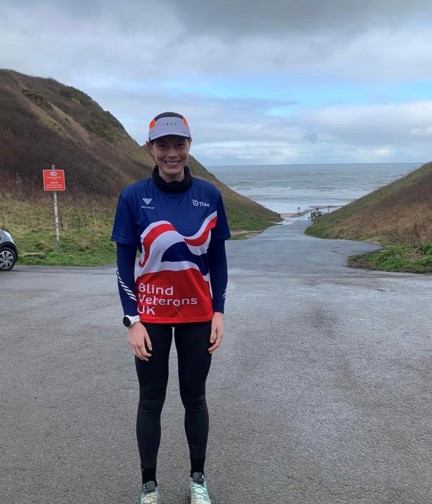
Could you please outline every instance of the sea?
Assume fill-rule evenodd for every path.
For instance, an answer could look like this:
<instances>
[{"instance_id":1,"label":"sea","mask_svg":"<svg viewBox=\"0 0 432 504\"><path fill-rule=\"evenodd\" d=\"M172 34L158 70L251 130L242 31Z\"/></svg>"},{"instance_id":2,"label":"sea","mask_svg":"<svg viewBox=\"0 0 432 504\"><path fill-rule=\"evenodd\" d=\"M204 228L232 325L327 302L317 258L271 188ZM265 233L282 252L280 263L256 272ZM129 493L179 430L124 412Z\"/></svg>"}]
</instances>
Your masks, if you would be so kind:
<instances>
[{"instance_id":1,"label":"sea","mask_svg":"<svg viewBox=\"0 0 432 504\"><path fill-rule=\"evenodd\" d=\"M404 176L420 167L424 163L364 163L360 164L307 164L228 166L212 166L208 168L220 181L235 191L280 214L288 221L294 218L292 214L301 215L302 219L310 218L310 213L318 208L324 213L328 213L378 189Z\"/></svg>"}]
</instances>

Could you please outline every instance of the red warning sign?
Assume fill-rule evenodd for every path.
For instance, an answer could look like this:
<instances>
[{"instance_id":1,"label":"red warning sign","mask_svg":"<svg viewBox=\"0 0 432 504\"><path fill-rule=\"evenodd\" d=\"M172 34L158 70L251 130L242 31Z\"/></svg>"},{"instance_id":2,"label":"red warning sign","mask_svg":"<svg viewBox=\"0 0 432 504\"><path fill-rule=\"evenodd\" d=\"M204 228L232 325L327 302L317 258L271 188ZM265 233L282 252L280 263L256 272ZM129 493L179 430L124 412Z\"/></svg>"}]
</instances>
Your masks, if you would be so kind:
<instances>
[{"instance_id":1,"label":"red warning sign","mask_svg":"<svg viewBox=\"0 0 432 504\"><path fill-rule=\"evenodd\" d=\"M54 169L48 170L43 170L43 175L44 191L65 191L65 177L64 170Z\"/></svg>"}]
</instances>

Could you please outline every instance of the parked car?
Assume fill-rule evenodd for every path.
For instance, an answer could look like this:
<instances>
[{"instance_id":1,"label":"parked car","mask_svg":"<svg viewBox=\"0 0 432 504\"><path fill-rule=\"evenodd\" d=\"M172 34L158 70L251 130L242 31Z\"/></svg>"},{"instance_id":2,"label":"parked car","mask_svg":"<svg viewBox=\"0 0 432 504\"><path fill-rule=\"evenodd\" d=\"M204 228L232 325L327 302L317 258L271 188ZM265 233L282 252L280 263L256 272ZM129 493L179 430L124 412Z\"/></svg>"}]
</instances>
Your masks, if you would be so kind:
<instances>
[{"instance_id":1,"label":"parked car","mask_svg":"<svg viewBox=\"0 0 432 504\"><path fill-rule=\"evenodd\" d=\"M8 271L12 269L18 259L18 250L14 241L11 234L8 232L0 229L0 271Z\"/></svg>"}]
</instances>

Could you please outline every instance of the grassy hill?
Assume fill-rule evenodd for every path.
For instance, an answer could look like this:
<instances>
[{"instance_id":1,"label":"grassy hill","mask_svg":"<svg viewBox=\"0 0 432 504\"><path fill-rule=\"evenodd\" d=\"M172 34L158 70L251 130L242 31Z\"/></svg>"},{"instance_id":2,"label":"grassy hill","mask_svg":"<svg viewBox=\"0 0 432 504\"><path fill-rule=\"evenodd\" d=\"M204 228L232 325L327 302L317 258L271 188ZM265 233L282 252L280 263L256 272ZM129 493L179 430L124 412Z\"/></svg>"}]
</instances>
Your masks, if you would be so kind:
<instances>
[{"instance_id":1,"label":"grassy hill","mask_svg":"<svg viewBox=\"0 0 432 504\"><path fill-rule=\"evenodd\" d=\"M381 270L415 272L432 272L432 163L428 163L406 176L363 197L331 213L318 218L306 232L311 235L323 238L336 238L371 241L384 245L384 250L364 257L351 259L351 265Z\"/></svg>"},{"instance_id":2,"label":"grassy hill","mask_svg":"<svg viewBox=\"0 0 432 504\"><path fill-rule=\"evenodd\" d=\"M130 137L120 122L82 91L50 79L27 76L10 70L0 70L0 227L12 232L22 252L31 254L23 262L60 264L94 264L113 261L113 247L109 239L117 198L122 187L150 175L153 165L153 161L145 146L141 146ZM279 215L236 193L221 183L191 156L190 165L193 174L216 184L222 191L231 228L238 235L260 231L281 220ZM67 191L59 194L59 204L62 248L60 256L54 252L52 194L43 192L42 171L54 165L65 170Z\"/></svg>"}]
</instances>

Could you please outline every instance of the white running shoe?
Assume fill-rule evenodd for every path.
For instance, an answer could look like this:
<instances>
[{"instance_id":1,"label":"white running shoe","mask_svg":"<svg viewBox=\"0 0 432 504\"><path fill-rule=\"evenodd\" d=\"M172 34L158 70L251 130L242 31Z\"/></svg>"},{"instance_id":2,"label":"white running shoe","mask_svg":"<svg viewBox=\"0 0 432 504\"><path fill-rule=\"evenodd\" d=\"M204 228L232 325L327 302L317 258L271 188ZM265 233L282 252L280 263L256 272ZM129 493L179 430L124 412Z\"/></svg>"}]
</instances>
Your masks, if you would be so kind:
<instances>
[{"instance_id":1,"label":"white running shoe","mask_svg":"<svg viewBox=\"0 0 432 504\"><path fill-rule=\"evenodd\" d=\"M189 495L191 500L191 504L212 504L208 493L207 483L204 475L200 472L195 472L190 479Z\"/></svg>"},{"instance_id":2,"label":"white running shoe","mask_svg":"<svg viewBox=\"0 0 432 504\"><path fill-rule=\"evenodd\" d=\"M161 500L158 489L156 486L154 481L150 481L145 483L142 487L139 504L161 504Z\"/></svg>"}]
</instances>

